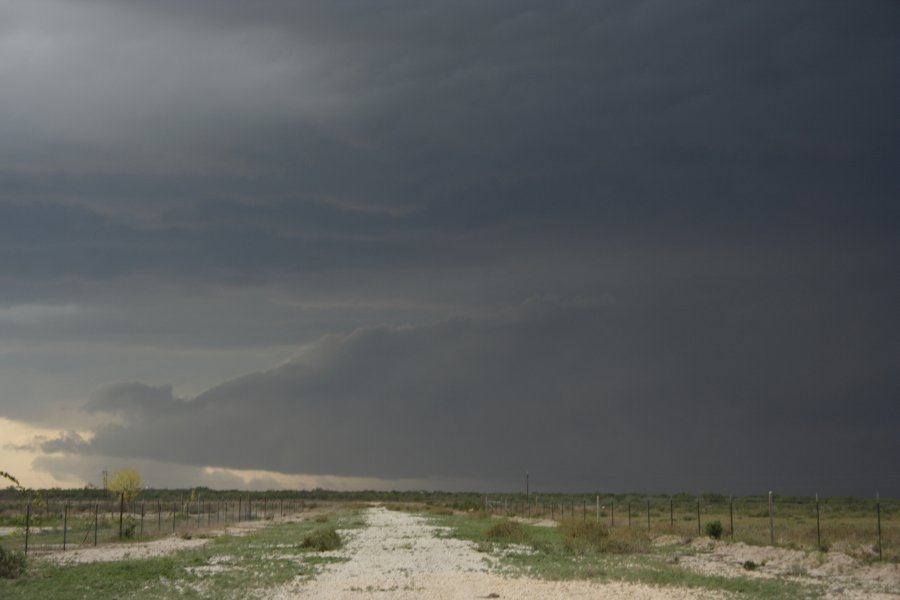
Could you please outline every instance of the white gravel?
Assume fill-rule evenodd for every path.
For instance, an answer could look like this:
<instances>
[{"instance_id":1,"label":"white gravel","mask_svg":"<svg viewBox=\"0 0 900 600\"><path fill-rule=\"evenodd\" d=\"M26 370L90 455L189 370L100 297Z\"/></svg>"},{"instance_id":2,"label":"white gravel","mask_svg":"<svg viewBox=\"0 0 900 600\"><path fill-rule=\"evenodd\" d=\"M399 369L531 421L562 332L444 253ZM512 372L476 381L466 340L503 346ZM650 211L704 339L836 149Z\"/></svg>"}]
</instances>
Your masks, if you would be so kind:
<instances>
[{"instance_id":1,"label":"white gravel","mask_svg":"<svg viewBox=\"0 0 900 600\"><path fill-rule=\"evenodd\" d=\"M422 518L405 513L374 508L368 510L366 516L368 525L365 529L341 532L350 538L343 551L334 554L350 559L346 562L330 564L312 581L297 580L276 590L269 597L276 600L354 599L467 599L492 597L526 599L620 599L649 600L703 598L725 598L722 594L618 583L604 584L580 581L550 582L531 579L506 577L491 572L486 555L476 551L472 543L435 536L436 529Z\"/></svg>"}]
</instances>

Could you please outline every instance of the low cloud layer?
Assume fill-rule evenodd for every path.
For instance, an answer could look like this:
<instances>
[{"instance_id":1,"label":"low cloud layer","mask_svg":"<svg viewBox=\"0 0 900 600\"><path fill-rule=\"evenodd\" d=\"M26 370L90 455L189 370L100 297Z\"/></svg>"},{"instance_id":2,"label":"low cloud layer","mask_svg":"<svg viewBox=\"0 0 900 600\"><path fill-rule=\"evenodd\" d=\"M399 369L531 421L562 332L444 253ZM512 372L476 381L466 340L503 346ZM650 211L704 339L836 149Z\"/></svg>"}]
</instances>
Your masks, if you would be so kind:
<instances>
[{"instance_id":1,"label":"low cloud layer","mask_svg":"<svg viewBox=\"0 0 900 600\"><path fill-rule=\"evenodd\" d=\"M189 400L175 397L171 388L132 383L113 385L98 391L86 408L123 420L97 429L89 444L69 437L51 443L56 449L173 463L391 479L471 478L487 489L506 489L527 470L546 488L696 490L702 486L747 493L774 486L786 492L838 492L868 488L886 490L892 485L885 476L899 447L895 433L900 417L893 399L897 384L889 361L867 365L870 390L861 390L842 353L823 333L818 356L784 356L758 330L786 326L767 315L748 315L742 332L720 325L730 306L716 314L690 315L660 304L653 307L659 321L638 329L632 307L609 303L532 303L490 318L459 318L421 327L367 327L350 335L325 338L283 366L229 380ZM862 438L872 455L865 469L855 467ZM704 351L691 350L689 343L703 340ZM801 485L792 473L803 473Z\"/></svg>"}]
</instances>

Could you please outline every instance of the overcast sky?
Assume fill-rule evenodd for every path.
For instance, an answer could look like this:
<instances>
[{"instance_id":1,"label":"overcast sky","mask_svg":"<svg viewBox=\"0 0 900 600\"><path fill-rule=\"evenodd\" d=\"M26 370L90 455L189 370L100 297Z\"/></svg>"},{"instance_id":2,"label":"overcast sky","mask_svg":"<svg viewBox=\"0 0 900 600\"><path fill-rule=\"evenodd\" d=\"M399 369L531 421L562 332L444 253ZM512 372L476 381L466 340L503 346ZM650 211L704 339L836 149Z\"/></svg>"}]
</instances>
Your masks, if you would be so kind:
<instances>
[{"instance_id":1,"label":"overcast sky","mask_svg":"<svg viewBox=\"0 0 900 600\"><path fill-rule=\"evenodd\" d=\"M584 0L454 1L10 0L0 2L0 358L0 464L33 486L99 484L101 470L136 464L154 486L519 489L527 470L537 491L608 491L900 495L900 2Z\"/></svg>"}]
</instances>

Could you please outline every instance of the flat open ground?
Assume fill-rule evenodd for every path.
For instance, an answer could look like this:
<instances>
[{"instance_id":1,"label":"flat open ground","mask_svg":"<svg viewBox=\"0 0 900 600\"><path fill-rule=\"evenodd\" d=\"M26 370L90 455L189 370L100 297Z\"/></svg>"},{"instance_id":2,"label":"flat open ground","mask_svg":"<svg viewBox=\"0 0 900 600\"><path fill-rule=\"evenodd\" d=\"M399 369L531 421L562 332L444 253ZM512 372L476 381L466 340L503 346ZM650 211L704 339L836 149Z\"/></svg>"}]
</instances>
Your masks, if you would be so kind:
<instances>
[{"instance_id":1,"label":"flat open ground","mask_svg":"<svg viewBox=\"0 0 900 600\"><path fill-rule=\"evenodd\" d=\"M435 528L422 517L375 507L366 512L368 527L357 531L339 554L351 560L330 565L313 581L292 583L282 587L271 598L278 600L323 599L418 599L427 598L455 600L482 598L552 599L557 598L611 598L655 600L669 598L725 598L723 594L660 588L638 584L573 581L550 582L528 578L504 576L494 572L495 560L489 555L475 551L472 543L436 536Z\"/></svg>"},{"instance_id":2,"label":"flat open ground","mask_svg":"<svg viewBox=\"0 0 900 600\"><path fill-rule=\"evenodd\" d=\"M174 536L147 542L109 545L47 555L37 560L37 575L17 582L0 582L0 598L46 597L63 598L113 597L126 598L270 598L277 600L324 599L383 599L566 598L619 599L794 598L795 597L900 600L900 565L861 561L839 552L823 553L713 541L706 538L657 537L648 553L638 554L587 556L552 555L549 560L571 563L591 579L554 578L541 564L541 554L528 544L481 544L461 538L460 528L489 525L500 520L462 515L426 516L374 506L355 513L312 515L288 522L259 522L199 539ZM336 525L345 543L338 551L316 552L300 547L301 536L324 523ZM547 527L533 527L533 535L554 531ZM741 566L749 560L758 567L750 571Z\"/></svg>"}]
</instances>

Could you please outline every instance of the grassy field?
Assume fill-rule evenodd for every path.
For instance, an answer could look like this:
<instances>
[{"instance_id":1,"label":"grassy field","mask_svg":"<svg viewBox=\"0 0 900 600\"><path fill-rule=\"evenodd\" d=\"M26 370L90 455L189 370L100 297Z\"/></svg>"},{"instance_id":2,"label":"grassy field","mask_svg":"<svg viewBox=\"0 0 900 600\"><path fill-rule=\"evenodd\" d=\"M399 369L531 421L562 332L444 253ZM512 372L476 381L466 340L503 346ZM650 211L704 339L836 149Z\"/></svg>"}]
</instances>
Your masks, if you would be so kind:
<instances>
[{"instance_id":1,"label":"grassy field","mask_svg":"<svg viewBox=\"0 0 900 600\"><path fill-rule=\"evenodd\" d=\"M19 579L11 580L0 579L0 598L9 599L53 598L63 600L103 597L122 597L138 594L142 598L158 599L181 598L230 598L265 597L265 590L299 577L312 577L321 565L338 559L321 555L318 551L319 544L334 544L334 529L348 529L362 526L362 522L355 511L343 511L329 516L299 522L277 523L244 536L222 535L197 548L179 551L164 557L60 566L44 561L30 561L27 573Z\"/></svg>"},{"instance_id":2,"label":"grassy field","mask_svg":"<svg viewBox=\"0 0 900 600\"><path fill-rule=\"evenodd\" d=\"M483 513L446 515L432 513L428 516L436 525L448 528L447 535L476 543L479 550L496 558L502 569L514 575L526 575L549 580L587 579L727 591L745 598L778 599L816 598L823 592L819 587L777 579L732 578L697 574L683 569L670 561L671 548L652 547L646 531L624 528L614 529L592 522L575 519L562 522L559 527L534 526L491 517Z\"/></svg>"},{"instance_id":3,"label":"grassy field","mask_svg":"<svg viewBox=\"0 0 900 600\"><path fill-rule=\"evenodd\" d=\"M864 561L879 558L878 511L881 519L881 559L890 562L900 562L900 504L895 500L882 500L878 505L874 499L846 498L831 498L818 503L818 528L815 498L776 497L773 504L774 545L800 549L838 549ZM723 536L730 540L756 545L770 544L768 499L763 497L738 497L733 500L717 494L708 494L698 497L647 497L634 495L602 496L599 520L612 530L629 529L648 531L654 535L666 534L693 536L704 533L707 522L718 521L723 525ZM559 519L563 516L568 519L597 520L596 497L544 496L526 504L514 498L510 501L491 504L492 514L503 516L533 517Z\"/></svg>"}]
</instances>

